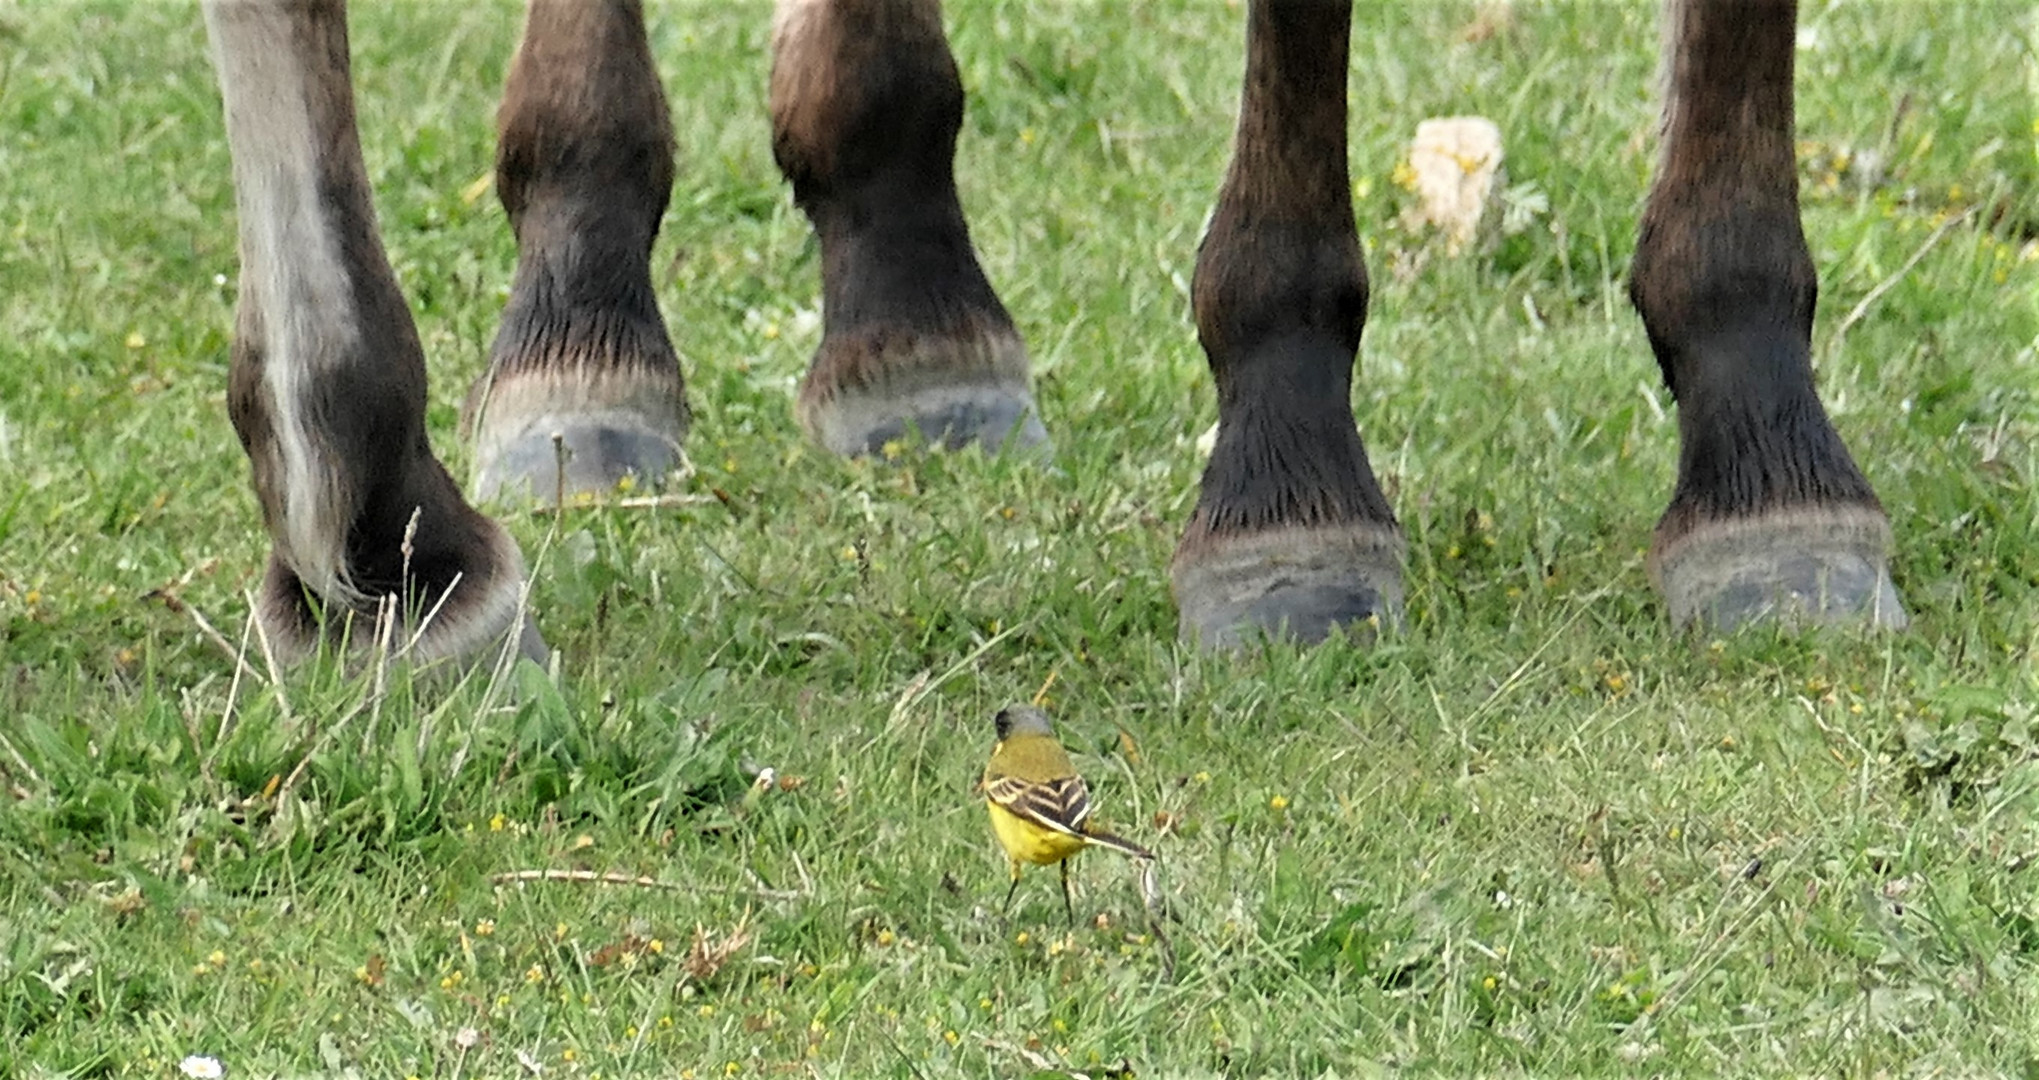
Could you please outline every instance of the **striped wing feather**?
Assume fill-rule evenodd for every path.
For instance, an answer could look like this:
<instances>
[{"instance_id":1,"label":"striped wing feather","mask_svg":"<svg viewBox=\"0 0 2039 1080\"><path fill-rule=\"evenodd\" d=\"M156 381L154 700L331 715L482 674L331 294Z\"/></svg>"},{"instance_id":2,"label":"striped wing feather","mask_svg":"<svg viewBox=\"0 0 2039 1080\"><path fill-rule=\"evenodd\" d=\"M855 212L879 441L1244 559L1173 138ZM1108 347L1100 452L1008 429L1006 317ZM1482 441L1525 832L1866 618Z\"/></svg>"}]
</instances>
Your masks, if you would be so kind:
<instances>
[{"instance_id":1,"label":"striped wing feather","mask_svg":"<svg viewBox=\"0 0 2039 1080\"><path fill-rule=\"evenodd\" d=\"M1084 834L1086 841L1091 844L1106 847L1133 858L1145 860L1155 858L1150 851L1122 837L1095 827L1086 827Z\"/></svg>"},{"instance_id":2,"label":"striped wing feather","mask_svg":"<svg viewBox=\"0 0 2039 1080\"><path fill-rule=\"evenodd\" d=\"M985 784L985 793L988 799L1009 812L1055 831L1075 835L1084 834L1084 823L1091 810L1086 783L1081 777L1073 775L1046 782L1029 781L1015 776L989 777Z\"/></svg>"}]
</instances>

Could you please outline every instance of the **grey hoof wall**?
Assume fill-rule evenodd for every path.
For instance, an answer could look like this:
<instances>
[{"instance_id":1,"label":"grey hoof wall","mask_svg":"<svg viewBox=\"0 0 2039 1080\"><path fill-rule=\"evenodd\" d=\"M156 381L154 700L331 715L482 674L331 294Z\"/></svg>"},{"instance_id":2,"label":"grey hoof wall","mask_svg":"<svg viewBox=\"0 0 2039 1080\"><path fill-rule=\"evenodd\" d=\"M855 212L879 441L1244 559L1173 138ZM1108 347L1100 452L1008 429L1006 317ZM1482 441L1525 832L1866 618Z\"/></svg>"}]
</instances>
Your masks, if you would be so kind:
<instances>
[{"instance_id":1,"label":"grey hoof wall","mask_svg":"<svg viewBox=\"0 0 2039 1080\"><path fill-rule=\"evenodd\" d=\"M801 419L825 449L845 457L880 454L890 443L918 438L951 451L978 444L988 453L1016 453L1046 458L1052 456L1052 444L1030 392L1025 387L998 383L972 383L960 385L928 386L897 395L860 392L840 393L830 401L809 408Z\"/></svg>"},{"instance_id":2,"label":"grey hoof wall","mask_svg":"<svg viewBox=\"0 0 2039 1080\"><path fill-rule=\"evenodd\" d=\"M1759 624L1849 626L1902 631L1910 622L1888 571L1890 536L1887 520L1872 508L1853 507L1840 509L1804 509L1701 525L1673 541L1658 544L1651 554L1651 573L1665 599L1673 625L1726 633Z\"/></svg>"},{"instance_id":3,"label":"grey hoof wall","mask_svg":"<svg viewBox=\"0 0 2039 1080\"><path fill-rule=\"evenodd\" d=\"M485 450L477 468L474 490L476 500L533 499L549 505L566 496L613 491L626 476L655 487L685 461L678 439L633 416L599 417L541 417L524 425L518 433Z\"/></svg>"},{"instance_id":4,"label":"grey hoof wall","mask_svg":"<svg viewBox=\"0 0 2039 1080\"><path fill-rule=\"evenodd\" d=\"M1398 533L1387 525L1363 525L1286 529L1204 539L1179 551L1171 571L1181 637L1208 650L1231 651L1269 640L1284 640L1306 645L1319 643L1340 630L1369 636L1399 627L1403 605L1402 543Z\"/></svg>"}]
</instances>

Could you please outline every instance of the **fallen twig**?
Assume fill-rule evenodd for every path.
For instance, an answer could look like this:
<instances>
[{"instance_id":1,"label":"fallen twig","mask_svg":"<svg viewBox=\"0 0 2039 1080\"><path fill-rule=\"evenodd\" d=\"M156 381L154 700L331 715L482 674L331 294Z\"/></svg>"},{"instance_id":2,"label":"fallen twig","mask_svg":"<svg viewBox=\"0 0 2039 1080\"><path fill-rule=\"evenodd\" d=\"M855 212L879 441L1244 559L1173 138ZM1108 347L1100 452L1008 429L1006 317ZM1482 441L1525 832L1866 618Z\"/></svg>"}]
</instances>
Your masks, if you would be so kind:
<instances>
[{"instance_id":1,"label":"fallen twig","mask_svg":"<svg viewBox=\"0 0 2039 1080\"><path fill-rule=\"evenodd\" d=\"M1063 1069L1050 1059L1021 1045L1010 1044L994 1039L985 1039L984 1046L988 1049L997 1050L1017 1057L1026 1063L1030 1068L1052 1072L1074 1078L1084 1076L1084 1074L1070 1072Z\"/></svg>"},{"instance_id":2,"label":"fallen twig","mask_svg":"<svg viewBox=\"0 0 2039 1080\"><path fill-rule=\"evenodd\" d=\"M650 876L632 875L611 871L602 872L582 870L544 869L530 869L503 872L491 875L489 880L496 885L540 881L554 881L631 886L676 891L686 891L692 887L686 883L664 881Z\"/></svg>"},{"instance_id":3,"label":"fallen twig","mask_svg":"<svg viewBox=\"0 0 2039 1080\"><path fill-rule=\"evenodd\" d=\"M600 499L576 500L564 506L537 505L531 508L530 512L533 517L549 517L559 515L564 511L597 510L650 510L716 503L720 501L711 495L671 493L642 496L633 496L616 499Z\"/></svg>"},{"instance_id":4,"label":"fallen twig","mask_svg":"<svg viewBox=\"0 0 2039 1080\"><path fill-rule=\"evenodd\" d=\"M281 672L266 628L257 614L254 620L254 628L269 676L269 682L286 725L293 730L297 728L296 720L285 690ZM252 591L243 591L251 613L258 611L256 599Z\"/></svg>"},{"instance_id":5,"label":"fallen twig","mask_svg":"<svg viewBox=\"0 0 2039 1080\"><path fill-rule=\"evenodd\" d=\"M44 786L44 781L40 774L29 764L25 758L3 732L0 732L0 747L6 750L8 755L26 775L30 781L39 786Z\"/></svg>"},{"instance_id":6,"label":"fallen twig","mask_svg":"<svg viewBox=\"0 0 2039 1080\"><path fill-rule=\"evenodd\" d=\"M310 760L334 740L355 717L372 708L379 710L381 692L372 692L366 700L356 703L314 738L307 734L306 740L309 744L305 752L298 762L286 776L278 790L276 797L279 801L292 790L308 767Z\"/></svg>"},{"instance_id":7,"label":"fallen twig","mask_svg":"<svg viewBox=\"0 0 2039 1080\"><path fill-rule=\"evenodd\" d=\"M1778 862L1767 885L1744 905L1711 940L1703 943L1693 962L1687 965L1682 975L1670 983L1651 1005L1623 1030L1631 1040L1639 1040L1678 1005L1691 989L1709 976L1726 957L1730 943L1751 926L1768 907L1786 876L1785 871L1795 868L1807 844L1802 843L1793 855ZM1706 919L1707 925L1723 910L1736 889L1752 879L1752 874L1746 871L1730 882L1730 888ZM1751 863L1751 870L1760 867Z\"/></svg>"},{"instance_id":8,"label":"fallen twig","mask_svg":"<svg viewBox=\"0 0 2039 1080\"><path fill-rule=\"evenodd\" d=\"M678 892L706 892L754 895L765 899L788 900L801 898L802 894L794 891L769 889L762 886L747 888L707 885L694 882L677 882L613 871L568 870L560 869L528 869L501 872L491 875L489 880L494 884L511 884L546 881L627 886Z\"/></svg>"},{"instance_id":9,"label":"fallen twig","mask_svg":"<svg viewBox=\"0 0 2039 1080\"><path fill-rule=\"evenodd\" d=\"M1022 1046L987 1038L982 1044L988 1049L996 1050L1018 1057L1032 1069L1072 1080L1110 1080L1134 1077L1134 1072L1130 1063L1123 1058L1117 1067L1106 1067L1095 1073L1076 1070L1056 1063L1048 1057Z\"/></svg>"},{"instance_id":10,"label":"fallen twig","mask_svg":"<svg viewBox=\"0 0 2039 1080\"><path fill-rule=\"evenodd\" d=\"M1165 919L1171 916L1159 885L1157 859L1142 860L1140 891L1149 929L1159 946L1163 967L1163 981L1171 983L1175 982L1176 964L1174 945L1162 927Z\"/></svg>"},{"instance_id":11,"label":"fallen twig","mask_svg":"<svg viewBox=\"0 0 2039 1080\"><path fill-rule=\"evenodd\" d=\"M215 646L236 665L236 679L240 678L243 672L262 678L261 673L255 671L246 663L243 650L238 650L206 617L203 613L180 597L170 587L154 589L143 595L143 600L158 600L173 613L189 617L203 637Z\"/></svg>"},{"instance_id":12,"label":"fallen twig","mask_svg":"<svg viewBox=\"0 0 2039 1080\"><path fill-rule=\"evenodd\" d=\"M1032 697L1030 702L1037 707L1046 705L1048 692L1058 679L1059 668L1052 668L1040 687Z\"/></svg>"},{"instance_id":13,"label":"fallen twig","mask_svg":"<svg viewBox=\"0 0 2039 1080\"><path fill-rule=\"evenodd\" d=\"M899 723L911 708L946 682L967 668L996 646L1029 624L1023 621L1006 628L983 642L938 677L930 679L928 671L923 671L913 679L896 700L888 721L888 727Z\"/></svg>"},{"instance_id":14,"label":"fallen twig","mask_svg":"<svg viewBox=\"0 0 2039 1080\"><path fill-rule=\"evenodd\" d=\"M1870 308L1909 273L1953 228L1969 220L1979 211L1979 205L1971 205L1961 213L1942 222L1910 257L1892 274L1872 288L1839 323L1828 341L1827 356L1829 361L1838 354L1843 340L1851 328L1864 318Z\"/></svg>"},{"instance_id":15,"label":"fallen twig","mask_svg":"<svg viewBox=\"0 0 2039 1080\"><path fill-rule=\"evenodd\" d=\"M251 609L244 623L243 633L236 654L235 674L229 685L227 699L223 707L212 753L207 755L207 764L225 742L230 731L244 673L258 675L244 660L254 629L255 614Z\"/></svg>"}]
</instances>

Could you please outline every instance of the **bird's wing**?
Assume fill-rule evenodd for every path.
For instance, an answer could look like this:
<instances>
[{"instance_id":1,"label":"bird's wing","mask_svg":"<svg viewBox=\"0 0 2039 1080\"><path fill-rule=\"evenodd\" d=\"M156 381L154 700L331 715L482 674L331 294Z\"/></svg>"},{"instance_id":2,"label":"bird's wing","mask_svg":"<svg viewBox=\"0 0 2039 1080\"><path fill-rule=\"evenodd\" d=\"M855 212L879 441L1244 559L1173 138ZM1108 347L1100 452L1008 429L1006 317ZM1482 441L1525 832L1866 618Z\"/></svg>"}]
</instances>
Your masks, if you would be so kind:
<instances>
[{"instance_id":1,"label":"bird's wing","mask_svg":"<svg viewBox=\"0 0 2039 1080\"><path fill-rule=\"evenodd\" d=\"M1108 848L1137 859L1150 860L1154 858L1152 852L1122 837L1097 827L1086 825L1084 829L1084 836L1089 843Z\"/></svg>"},{"instance_id":2,"label":"bird's wing","mask_svg":"<svg viewBox=\"0 0 2039 1080\"><path fill-rule=\"evenodd\" d=\"M1011 775L985 777L984 789L987 799L1011 813L1058 832L1080 836L1091 809L1086 784L1080 776L1071 775L1044 782L1031 781Z\"/></svg>"}]
</instances>

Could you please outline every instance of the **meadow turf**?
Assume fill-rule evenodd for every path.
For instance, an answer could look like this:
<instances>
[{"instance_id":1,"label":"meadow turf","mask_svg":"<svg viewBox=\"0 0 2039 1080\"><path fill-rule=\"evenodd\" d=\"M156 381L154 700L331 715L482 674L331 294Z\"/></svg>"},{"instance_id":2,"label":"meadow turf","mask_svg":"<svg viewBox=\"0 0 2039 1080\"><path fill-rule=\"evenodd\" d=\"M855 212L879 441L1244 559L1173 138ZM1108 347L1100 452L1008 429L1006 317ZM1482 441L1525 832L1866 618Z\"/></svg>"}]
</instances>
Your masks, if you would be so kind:
<instances>
[{"instance_id":1,"label":"meadow turf","mask_svg":"<svg viewBox=\"0 0 2039 1080\"><path fill-rule=\"evenodd\" d=\"M198 12L188 3L0 3L0 1076L174 1076L186 1054L216 1056L233 1076L827 1076L1540 1074L2034 1075L2039 1072L2039 494L2039 16L2029 3L1807 3L1801 19L1799 132L1807 232L1820 275L1819 382L1837 425L1892 514L1908 634L1676 634L1643 573L1643 550L1673 481L1677 418L1625 296L1625 269L1655 148L1655 5L1520 3L1498 24L1467 2L1362 3L1353 34L1352 176L1375 289L1353 404L1409 543L1407 627L1379 643L1205 658L1177 643L1165 564L1191 508L1215 401L1186 310L1194 250L1227 156L1241 61L1242 13L1221 2L956 2L947 16L970 103L959 146L961 192L987 269L1029 343L1055 467L959 454L844 463L802 441L790 395L818 337L818 253L773 166L762 98L770 11L762 4L653 3L653 34L682 157L653 272L691 385L691 500L669 508L504 514L534 568L533 604L561 671L413 685L316 662L273 687L243 627L267 547L223 400L236 261L229 166ZM507 290L514 251L488 183L494 102L520 20L506 3L357 3L353 41L363 135L390 257L415 307L432 374L431 435L457 476L471 468L456 417ZM1159 853L1166 939L1150 932L1133 869L1104 852L1077 861L1079 926L1065 929L1052 870L1030 874L1004 918L1005 870L971 790L997 707L1043 687L1106 820ZM1419 118L1472 112L1503 129L1514 230L1461 259L1400 225L1396 166ZM650 878L655 885L496 878L548 869Z\"/></svg>"}]
</instances>

